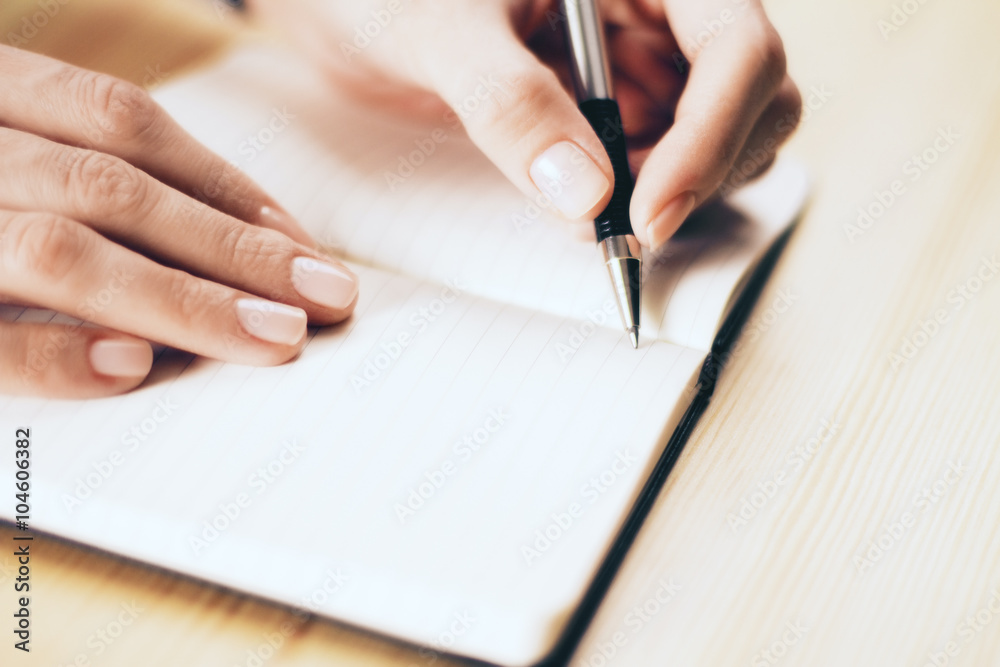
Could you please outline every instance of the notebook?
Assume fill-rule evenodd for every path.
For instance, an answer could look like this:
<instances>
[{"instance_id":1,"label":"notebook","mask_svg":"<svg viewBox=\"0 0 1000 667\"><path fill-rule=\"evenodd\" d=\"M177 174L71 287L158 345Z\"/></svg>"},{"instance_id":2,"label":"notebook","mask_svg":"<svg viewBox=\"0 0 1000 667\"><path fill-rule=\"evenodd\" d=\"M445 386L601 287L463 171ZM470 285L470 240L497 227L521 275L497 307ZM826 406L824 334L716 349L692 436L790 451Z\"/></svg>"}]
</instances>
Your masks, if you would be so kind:
<instances>
[{"instance_id":1,"label":"notebook","mask_svg":"<svg viewBox=\"0 0 1000 667\"><path fill-rule=\"evenodd\" d=\"M707 398L698 378L706 359L718 361L719 326L747 310L807 192L802 168L782 160L767 175L686 224L662 253L645 257L640 348L633 350L621 326L599 250L545 204L519 194L469 142L451 117L418 122L338 97L318 74L287 51L256 45L159 89L154 95L194 136L247 172L361 276L356 314L344 324L313 331L300 358L279 367L259 368L227 364L160 347L149 381L125 396L85 401L0 397L2 433L29 426L32 434L32 528L445 653L506 665L534 664L549 654L600 598L598 582L614 574L613 552L624 550L623 526L634 525L637 502L652 498L650 473L664 474L665 445L680 451L696 397ZM6 320L65 319L44 311L3 307ZM1 457L0 477L13 478L13 457ZM13 520L13 506L2 503L1 518Z\"/></svg>"}]
</instances>

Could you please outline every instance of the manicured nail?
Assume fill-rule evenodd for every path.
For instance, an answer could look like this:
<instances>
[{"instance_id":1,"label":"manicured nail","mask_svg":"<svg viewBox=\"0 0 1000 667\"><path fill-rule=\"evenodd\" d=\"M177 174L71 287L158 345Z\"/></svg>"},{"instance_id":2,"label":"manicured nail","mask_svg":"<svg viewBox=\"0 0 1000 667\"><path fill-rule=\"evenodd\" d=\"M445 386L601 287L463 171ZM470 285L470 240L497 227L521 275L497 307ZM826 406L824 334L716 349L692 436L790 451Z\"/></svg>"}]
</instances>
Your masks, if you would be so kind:
<instances>
[{"instance_id":1,"label":"manicured nail","mask_svg":"<svg viewBox=\"0 0 1000 667\"><path fill-rule=\"evenodd\" d=\"M312 302L332 309L343 309L350 305L358 293L358 278L345 268L340 268L309 257L298 257L293 262L293 285L300 295Z\"/></svg>"},{"instance_id":2,"label":"manicured nail","mask_svg":"<svg viewBox=\"0 0 1000 667\"><path fill-rule=\"evenodd\" d=\"M537 187L548 196L564 216L571 219L580 218L597 205L611 187L611 183L602 171L587 154L572 142L564 141L552 146L535 159L529 170L530 176Z\"/></svg>"},{"instance_id":3,"label":"manicured nail","mask_svg":"<svg viewBox=\"0 0 1000 667\"><path fill-rule=\"evenodd\" d=\"M288 213L278 208L268 206L264 206L260 211L258 224L280 231L296 241L311 248L315 247L316 243L300 224Z\"/></svg>"},{"instance_id":4,"label":"manicured nail","mask_svg":"<svg viewBox=\"0 0 1000 667\"><path fill-rule=\"evenodd\" d=\"M295 307L260 299L245 298L237 301L237 316L244 329L254 337L269 342L287 345L297 345L306 334L307 315L302 309Z\"/></svg>"},{"instance_id":5,"label":"manicured nail","mask_svg":"<svg viewBox=\"0 0 1000 667\"><path fill-rule=\"evenodd\" d=\"M647 226L647 236L651 249L656 250L666 243L693 210L697 196L691 192L686 192L676 197L667 204L661 211Z\"/></svg>"},{"instance_id":6,"label":"manicured nail","mask_svg":"<svg viewBox=\"0 0 1000 667\"><path fill-rule=\"evenodd\" d=\"M99 374L111 377L132 378L146 376L150 371L153 359L152 347L144 341L137 340L107 339L101 339L92 343L89 352L89 358L92 369Z\"/></svg>"}]
</instances>

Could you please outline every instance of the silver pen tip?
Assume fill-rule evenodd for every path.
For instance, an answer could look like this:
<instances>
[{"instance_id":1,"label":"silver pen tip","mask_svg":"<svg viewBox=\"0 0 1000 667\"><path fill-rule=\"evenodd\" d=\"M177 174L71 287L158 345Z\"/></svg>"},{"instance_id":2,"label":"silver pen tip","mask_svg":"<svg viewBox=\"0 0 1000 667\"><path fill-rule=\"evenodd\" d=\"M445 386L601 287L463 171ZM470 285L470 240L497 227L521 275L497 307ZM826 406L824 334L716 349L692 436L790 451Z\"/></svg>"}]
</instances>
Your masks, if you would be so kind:
<instances>
[{"instance_id":1,"label":"silver pen tip","mask_svg":"<svg viewBox=\"0 0 1000 667\"><path fill-rule=\"evenodd\" d=\"M634 326L629 329L629 335L633 348L636 349L638 348L638 336L639 326Z\"/></svg>"}]
</instances>

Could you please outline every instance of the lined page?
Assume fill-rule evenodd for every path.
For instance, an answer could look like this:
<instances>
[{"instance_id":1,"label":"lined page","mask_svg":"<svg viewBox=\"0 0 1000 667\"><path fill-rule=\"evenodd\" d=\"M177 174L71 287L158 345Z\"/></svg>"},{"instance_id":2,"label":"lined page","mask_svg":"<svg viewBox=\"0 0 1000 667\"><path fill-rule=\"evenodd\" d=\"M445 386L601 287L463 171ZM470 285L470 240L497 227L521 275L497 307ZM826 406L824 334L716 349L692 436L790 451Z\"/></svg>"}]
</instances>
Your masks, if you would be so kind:
<instances>
[{"instance_id":1,"label":"lined page","mask_svg":"<svg viewBox=\"0 0 1000 667\"><path fill-rule=\"evenodd\" d=\"M289 53L258 47L245 50L211 69L158 90L156 97L193 135L255 178L323 243L353 261L441 283L463 276L470 291L499 301L619 329L621 325L600 251L592 240L578 238L588 224L563 221L544 200L533 201L518 192L468 141L453 115L417 122L335 97L328 83ZM656 256L645 256L646 288L643 298L641 336L708 350L733 290L745 272L800 211L808 188L801 167L780 162L765 178L732 196L727 207L717 207L694 219Z\"/></svg>"},{"instance_id":2,"label":"lined page","mask_svg":"<svg viewBox=\"0 0 1000 667\"><path fill-rule=\"evenodd\" d=\"M436 128L386 117L333 98L324 82L288 54L256 47L157 92L158 98L194 135L250 173L325 243L344 254L363 281L356 315L341 325L313 332L299 360L276 368L250 368L160 349L150 380L127 396L81 402L0 397L0 428L31 427L34 441L32 526L95 546L416 642L497 663L527 665L546 653L590 580L675 422L690 401L693 381L735 284L753 260L796 214L802 173L790 166L743 193L738 205L687 224L659 261L648 260L641 350L634 351L620 330L604 267L592 242L575 239L565 223L520 195L452 128L402 184L385 177ZM458 617L469 624L451 647L435 643ZM45 320L51 313L3 308L5 319ZM12 475L11 460L0 459L0 475Z\"/></svg>"},{"instance_id":3,"label":"lined page","mask_svg":"<svg viewBox=\"0 0 1000 667\"><path fill-rule=\"evenodd\" d=\"M356 267L365 284L355 317L343 325L315 331L298 361L275 368L250 368L163 351L149 382L127 396L82 402L5 397L0 403L1 431L32 427L33 527L288 604L305 606L322 614L424 644L433 644L459 614L475 620L450 650L504 664L527 664L545 653L579 599L672 426L676 408L685 406L703 354L664 342L647 343L638 353L614 331L599 327L568 356L559 350L577 322L363 266ZM13 479L12 457L1 458L0 476ZM335 593L313 596L333 576ZM0 516L11 518L9 504L0 507ZM23 311L24 319L41 317L38 311Z\"/></svg>"}]
</instances>

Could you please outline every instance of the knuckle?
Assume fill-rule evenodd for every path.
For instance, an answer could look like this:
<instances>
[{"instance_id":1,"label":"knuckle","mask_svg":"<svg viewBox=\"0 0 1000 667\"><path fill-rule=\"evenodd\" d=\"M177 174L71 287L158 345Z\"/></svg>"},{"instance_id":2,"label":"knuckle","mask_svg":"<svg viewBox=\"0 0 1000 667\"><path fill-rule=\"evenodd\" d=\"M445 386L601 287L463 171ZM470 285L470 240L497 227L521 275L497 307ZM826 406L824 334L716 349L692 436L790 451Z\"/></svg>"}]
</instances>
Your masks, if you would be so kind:
<instances>
[{"instance_id":1,"label":"knuckle","mask_svg":"<svg viewBox=\"0 0 1000 667\"><path fill-rule=\"evenodd\" d=\"M5 260L11 270L46 283L64 281L78 264L81 256L85 254L88 238L82 226L65 218L47 214L21 214L11 219L5 232L10 238L10 243L5 243Z\"/></svg>"},{"instance_id":2,"label":"knuckle","mask_svg":"<svg viewBox=\"0 0 1000 667\"><path fill-rule=\"evenodd\" d=\"M213 296L209 283L183 271L171 270L163 284L165 291L169 296L169 311L173 318L177 319L186 329L203 322L206 314L214 311L220 300Z\"/></svg>"},{"instance_id":3,"label":"knuckle","mask_svg":"<svg viewBox=\"0 0 1000 667\"><path fill-rule=\"evenodd\" d=\"M56 83L79 105L81 116L89 122L90 130L86 133L93 144L101 143L108 139L126 140L136 138L152 127L158 113L158 107L143 89L135 85L108 75L68 65L56 73Z\"/></svg>"},{"instance_id":4,"label":"knuckle","mask_svg":"<svg viewBox=\"0 0 1000 667\"><path fill-rule=\"evenodd\" d=\"M243 223L237 223L223 230L219 244L219 252L222 261L248 275L254 277L273 275L275 268L279 263L291 261L294 250L292 242L282 234L273 230L254 227Z\"/></svg>"},{"instance_id":5,"label":"knuckle","mask_svg":"<svg viewBox=\"0 0 1000 667\"><path fill-rule=\"evenodd\" d=\"M543 67L526 65L516 65L501 74L490 76L489 85L481 81L484 77L475 78L466 86L467 96L459 102L459 112L465 110L470 125L488 130L501 141L515 142L538 124L537 109L547 107L553 100L553 91L562 91L555 73Z\"/></svg>"},{"instance_id":6,"label":"knuckle","mask_svg":"<svg viewBox=\"0 0 1000 667\"><path fill-rule=\"evenodd\" d=\"M95 207L103 211L135 211L146 198L147 188L145 180L137 170L118 158L102 153L84 150L76 153L65 172L65 186L68 192L73 193L85 208L91 210Z\"/></svg>"},{"instance_id":7,"label":"knuckle","mask_svg":"<svg viewBox=\"0 0 1000 667\"><path fill-rule=\"evenodd\" d=\"M90 112L98 129L103 135L113 140L126 141L138 139L153 126L160 110L146 91L136 85L111 76L78 69L73 77L77 94L81 97L83 103Z\"/></svg>"},{"instance_id":8,"label":"knuckle","mask_svg":"<svg viewBox=\"0 0 1000 667\"><path fill-rule=\"evenodd\" d=\"M236 166L209 154L205 156L203 162L196 171L203 176L203 181L200 186L194 188L194 197L199 201L213 205L223 199L237 204L249 213L254 212L256 200L249 193L253 188L247 176Z\"/></svg>"},{"instance_id":9,"label":"knuckle","mask_svg":"<svg viewBox=\"0 0 1000 667\"><path fill-rule=\"evenodd\" d=\"M153 127L158 116L159 108L146 91L136 85L112 78L106 85L100 111L108 132L116 139L129 140L139 139Z\"/></svg>"}]
</instances>

